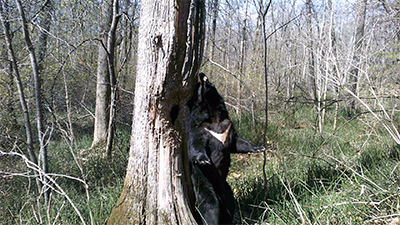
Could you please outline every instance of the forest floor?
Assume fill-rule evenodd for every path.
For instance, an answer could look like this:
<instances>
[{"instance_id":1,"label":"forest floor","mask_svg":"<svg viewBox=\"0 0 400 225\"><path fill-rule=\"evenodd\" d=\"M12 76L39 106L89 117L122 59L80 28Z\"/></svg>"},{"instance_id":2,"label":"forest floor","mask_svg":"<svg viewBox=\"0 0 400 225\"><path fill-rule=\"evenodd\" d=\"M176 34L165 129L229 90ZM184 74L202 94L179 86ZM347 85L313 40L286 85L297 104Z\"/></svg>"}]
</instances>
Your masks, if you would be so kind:
<instances>
[{"instance_id":1,"label":"forest floor","mask_svg":"<svg viewBox=\"0 0 400 225\"><path fill-rule=\"evenodd\" d=\"M228 179L237 200L236 223L245 224L388 224L400 217L400 149L381 126L369 118L367 114L339 112L335 130L333 115L328 112L323 125L323 133L317 131L314 108L309 107L298 107L280 112L271 112L267 135L266 153L232 155L232 165ZM84 224L102 224L111 211L120 194L126 169L129 148L130 126L120 127L116 133L115 146L112 161L107 161L99 158L88 160L80 167L74 162L82 149L87 149L91 143L90 127L83 124L76 129L77 145L71 146L61 135L49 144L49 167L59 185L53 192L49 208L43 207L35 193L34 180L28 178L26 165L19 157L6 155L0 156L0 199L0 224ZM261 118L257 118L255 130L250 115L243 114L240 120L231 113L232 118L240 136L257 145L262 145L264 126Z\"/></svg>"},{"instance_id":2,"label":"forest floor","mask_svg":"<svg viewBox=\"0 0 400 225\"><path fill-rule=\"evenodd\" d=\"M380 125L363 112L351 113L344 111L338 113L336 129L334 129L334 115L327 113L322 133L316 130L316 114L312 108L302 107L293 109L292 113L275 113L271 115L267 136L267 150L265 154L244 155L234 155L228 181L231 185L237 199L239 208L237 220L244 224L388 224L397 222L400 215L400 148ZM256 137L261 131L261 125L255 134L249 129L240 129L239 134L246 138Z\"/></svg>"}]
</instances>

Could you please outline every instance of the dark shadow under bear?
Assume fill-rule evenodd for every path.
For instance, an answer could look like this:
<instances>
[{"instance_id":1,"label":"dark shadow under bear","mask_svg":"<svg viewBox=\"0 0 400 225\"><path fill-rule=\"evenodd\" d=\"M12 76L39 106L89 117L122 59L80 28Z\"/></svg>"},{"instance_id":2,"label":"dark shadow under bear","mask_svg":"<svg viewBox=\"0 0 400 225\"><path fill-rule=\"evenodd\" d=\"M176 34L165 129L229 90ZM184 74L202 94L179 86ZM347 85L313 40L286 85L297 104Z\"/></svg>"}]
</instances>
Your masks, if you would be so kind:
<instances>
[{"instance_id":1,"label":"dark shadow under bear","mask_svg":"<svg viewBox=\"0 0 400 225\"><path fill-rule=\"evenodd\" d=\"M230 165L230 153L239 153L260 152L264 150L264 147L256 147L238 136L230 119L223 99L219 94L214 86L203 73L201 73L192 98L188 101L188 105L190 112L190 130L188 146L189 151L188 153L191 164L191 178L193 183L196 200L196 208L200 215L199 223L210 224L227 224L232 223L235 203L232 191L226 180Z\"/></svg>"}]
</instances>

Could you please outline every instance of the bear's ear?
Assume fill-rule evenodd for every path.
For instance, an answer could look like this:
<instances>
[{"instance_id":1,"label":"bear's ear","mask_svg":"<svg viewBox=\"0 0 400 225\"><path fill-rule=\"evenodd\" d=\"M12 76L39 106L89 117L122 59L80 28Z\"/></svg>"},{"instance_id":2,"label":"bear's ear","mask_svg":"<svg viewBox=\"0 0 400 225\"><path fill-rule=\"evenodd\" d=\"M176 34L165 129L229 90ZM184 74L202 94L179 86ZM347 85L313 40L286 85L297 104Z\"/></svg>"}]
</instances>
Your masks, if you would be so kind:
<instances>
[{"instance_id":1,"label":"bear's ear","mask_svg":"<svg viewBox=\"0 0 400 225\"><path fill-rule=\"evenodd\" d=\"M204 104L203 100L205 100L205 99L204 95L206 91L206 86L208 82L209 84L208 78L204 73L200 73L197 75L197 79L198 81L195 86L194 92L192 97L187 103L190 109L191 108L196 104Z\"/></svg>"},{"instance_id":2,"label":"bear's ear","mask_svg":"<svg viewBox=\"0 0 400 225\"><path fill-rule=\"evenodd\" d=\"M200 73L198 77L199 78L199 82L202 83L206 82L208 79L208 78L204 73Z\"/></svg>"},{"instance_id":3,"label":"bear's ear","mask_svg":"<svg viewBox=\"0 0 400 225\"><path fill-rule=\"evenodd\" d=\"M206 82L208 81L208 77L203 73L200 73L198 76L199 82L199 86L197 96L198 94L198 102L202 102L203 100L205 90Z\"/></svg>"}]
</instances>

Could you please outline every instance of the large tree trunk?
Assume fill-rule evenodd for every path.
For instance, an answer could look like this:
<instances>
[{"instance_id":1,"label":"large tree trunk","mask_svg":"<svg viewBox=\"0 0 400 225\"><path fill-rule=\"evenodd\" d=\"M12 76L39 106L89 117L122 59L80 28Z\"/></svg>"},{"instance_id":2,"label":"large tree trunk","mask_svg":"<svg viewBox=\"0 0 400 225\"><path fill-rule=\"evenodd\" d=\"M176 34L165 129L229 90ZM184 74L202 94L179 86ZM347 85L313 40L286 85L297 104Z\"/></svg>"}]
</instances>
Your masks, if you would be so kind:
<instances>
[{"instance_id":1,"label":"large tree trunk","mask_svg":"<svg viewBox=\"0 0 400 225\"><path fill-rule=\"evenodd\" d=\"M190 177L188 172L187 143L188 124L186 103L190 96L196 73L199 67L204 46L204 0L199 0L164 0L160 1L141 1L141 18L139 32L138 66L135 93L135 104L132 130L130 154L125 182L120 198L105 224L195 224L194 214Z\"/></svg>"}]
</instances>

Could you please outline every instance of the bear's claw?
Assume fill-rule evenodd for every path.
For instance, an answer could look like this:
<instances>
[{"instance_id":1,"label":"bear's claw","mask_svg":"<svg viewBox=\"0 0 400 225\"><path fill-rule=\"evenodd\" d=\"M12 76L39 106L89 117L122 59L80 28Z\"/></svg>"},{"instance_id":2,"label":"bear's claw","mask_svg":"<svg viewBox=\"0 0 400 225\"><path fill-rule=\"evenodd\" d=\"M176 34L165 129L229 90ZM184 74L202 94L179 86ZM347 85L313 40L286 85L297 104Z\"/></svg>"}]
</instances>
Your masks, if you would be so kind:
<instances>
[{"instance_id":1,"label":"bear's claw","mask_svg":"<svg viewBox=\"0 0 400 225\"><path fill-rule=\"evenodd\" d=\"M208 156L204 155L199 155L201 156L197 156L194 161L195 161L196 164L203 165L211 165L211 162Z\"/></svg>"}]
</instances>

